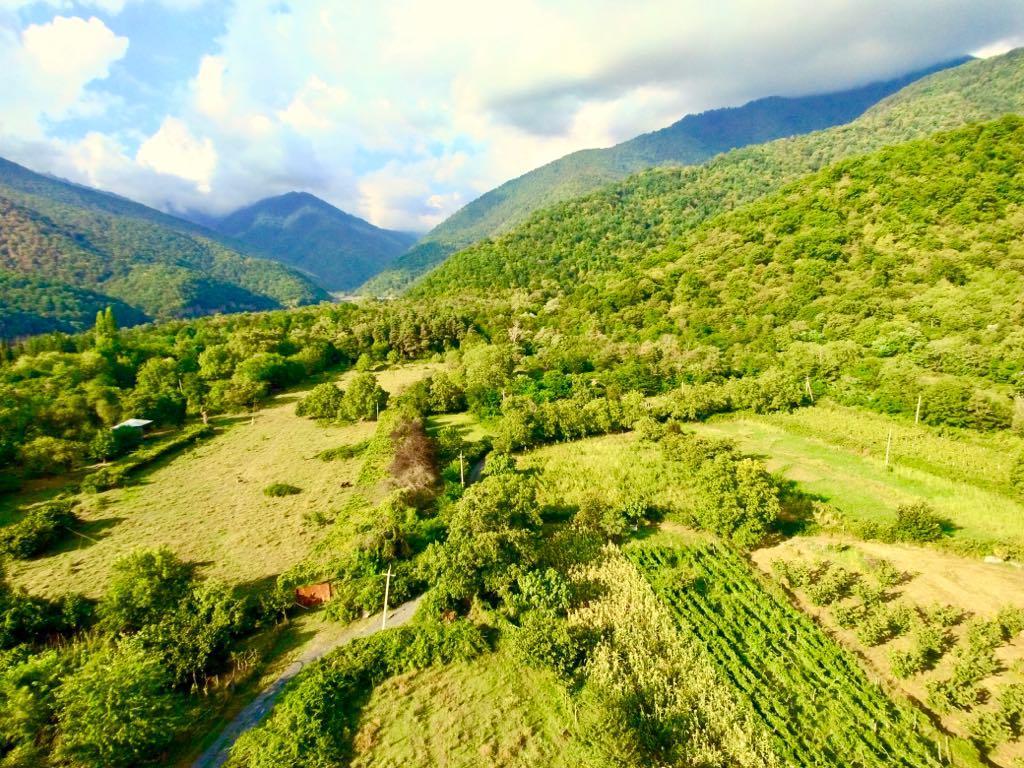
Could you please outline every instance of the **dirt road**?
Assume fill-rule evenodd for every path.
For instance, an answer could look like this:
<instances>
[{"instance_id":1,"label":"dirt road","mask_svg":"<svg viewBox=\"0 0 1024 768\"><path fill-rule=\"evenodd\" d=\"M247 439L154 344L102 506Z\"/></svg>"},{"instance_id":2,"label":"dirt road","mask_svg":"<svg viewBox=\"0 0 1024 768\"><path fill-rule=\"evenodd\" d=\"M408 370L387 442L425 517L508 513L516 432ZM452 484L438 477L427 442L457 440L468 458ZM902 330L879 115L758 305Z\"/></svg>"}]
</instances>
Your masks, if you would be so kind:
<instances>
[{"instance_id":1,"label":"dirt road","mask_svg":"<svg viewBox=\"0 0 1024 768\"><path fill-rule=\"evenodd\" d=\"M194 762L192 768L218 768L226 762L232 746L241 734L257 725L269 713L285 685L300 672L304 666L319 659L339 647L355 639L369 636L381 630L381 613L355 623L342 635L330 637L315 636L301 649L299 656L228 725L213 744ZM388 612L387 627L400 626L410 620L418 607L419 598L403 604Z\"/></svg>"}]
</instances>

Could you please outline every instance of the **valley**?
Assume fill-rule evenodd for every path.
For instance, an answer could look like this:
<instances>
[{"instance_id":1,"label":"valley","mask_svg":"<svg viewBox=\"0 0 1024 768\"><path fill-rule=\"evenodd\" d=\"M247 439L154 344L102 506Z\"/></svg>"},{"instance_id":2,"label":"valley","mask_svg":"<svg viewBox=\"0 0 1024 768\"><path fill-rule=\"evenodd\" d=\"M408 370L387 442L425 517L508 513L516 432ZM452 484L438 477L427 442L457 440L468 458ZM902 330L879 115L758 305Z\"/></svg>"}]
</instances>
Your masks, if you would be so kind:
<instances>
[{"instance_id":1,"label":"valley","mask_svg":"<svg viewBox=\"0 0 1024 768\"><path fill-rule=\"evenodd\" d=\"M423 239L367 223L306 192L271 197L199 224L6 163L0 175L0 766L57 768L378 766L860 768L1021 768L1024 751L1024 51L955 61L859 89L706 113L584 159L574 154L480 197ZM376 284L389 299L326 296Z\"/></svg>"}]
</instances>

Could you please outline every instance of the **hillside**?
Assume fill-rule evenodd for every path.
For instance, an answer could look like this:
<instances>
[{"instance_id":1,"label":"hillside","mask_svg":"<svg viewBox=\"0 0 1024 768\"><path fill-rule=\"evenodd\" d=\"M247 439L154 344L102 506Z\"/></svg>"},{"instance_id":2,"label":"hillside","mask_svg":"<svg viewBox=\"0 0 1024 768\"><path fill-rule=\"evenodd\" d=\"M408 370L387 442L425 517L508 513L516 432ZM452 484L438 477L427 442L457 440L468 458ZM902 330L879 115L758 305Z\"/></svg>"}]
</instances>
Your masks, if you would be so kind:
<instances>
[{"instance_id":1,"label":"hillside","mask_svg":"<svg viewBox=\"0 0 1024 768\"><path fill-rule=\"evenodd\" d=\"M323 288L330 291L347 291L355 288L388 266L415 242L416 235L379 228L362 219L347 213L308 193L292 192L280 196L261 200L211 223L216 230L250 247L254 252L297 269L309 275Z\"/></svg>"},{"instance_id":2,"label":"hillside","mask_svg":"<svg viewBox=\"0 0 1024 768\"><path fill-rule=\"evenodd\" d=\"M808 135L734 150L702 166L649 170L581 199L563 203L536 214L511 232L461 251L424 279L414 291L416 295L448 295L454 292L490 293L495 286L541 289L552 295L570 291L593 291L605 274L642 259L658 258L650 254L717 214L776 191L786 183L843 158L874 151L880 147L1024 110L1024 49L998 57L974 62L924 78L881 102L852 123Z\"/></svg>"},{"instance_id":3,"label":"hillside","mask_svg":"<svg viewBox=\"0 0 1024 768\"><path fill-rule=\"evenodd\" d=\"M396 261L394 267L369 283L364 291L379 295L402 287L457 250L506 231L526 220L533 212L571 198L578 197L651 166L699 164L716 155L731 149L807 133L852 121L877 102L929 74L965 63L966 59L958 59L893 79L839 92L796 97L771 97L754 100L740 107L718 109L687 116L663 129L648 133L606 149L591 149L575 152L503 184L465 206L425 236L413 249Z\"/></svg>"},{"instance_id":4,"label":"hillside","mask_svg":"<svg viewBox=\"0 0 1024 768\"><path fill-rule=\"evenodd\" d=\"M55 331L68 332L82 331L92 326L98 311L111 307L120 326L134 325L147 321L147 316L135 308L108 296L84 289L0 270L0 339L9 339Z\"/></svg>"},{"instance_id":5,"label":"hillside","mask_svg":"<svg viewBox=\"0 0 1024 768\"><path fill-rule=\"evenodd\" d=\"M326 294L305 277L279 264L245 255L208 230L112 195L37 174L8 161L0 160L0 269L32 278L44 278L51 285L61 284L65 293L71 288L83 288L118 300L153 318L181 317L216 312L264 309L310 303L326 298ZM16 334L33 332L34 325L14 327ZM43 308L38 314L44 319L55 313Z\"/></svg>"}]
</instances>

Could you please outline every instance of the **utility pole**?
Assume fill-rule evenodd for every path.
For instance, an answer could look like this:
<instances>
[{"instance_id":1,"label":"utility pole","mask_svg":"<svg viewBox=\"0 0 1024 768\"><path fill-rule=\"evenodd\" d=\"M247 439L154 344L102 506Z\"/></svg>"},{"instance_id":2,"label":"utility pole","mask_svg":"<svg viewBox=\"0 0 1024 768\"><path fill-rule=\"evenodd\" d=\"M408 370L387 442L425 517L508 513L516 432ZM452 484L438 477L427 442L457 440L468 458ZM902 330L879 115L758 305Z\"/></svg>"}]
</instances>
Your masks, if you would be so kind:
<instances>
[{"instance_id":1,"label":"utility pole","mask_svg":"<svg viewBox=\"0 0 1024 768\"><path fill-rule=\"evenodd\" d=\"M464 461L464 456L463 451L460 450L459 458L460 464L460 482L463 487L465 487Z\"/></svg>"},{"instance_id":2,"label":"utility pole","mask_svg":"<svg viewBox=\"0 0 1024 768\"><path fill-rule=\"evenodd\" d=\"M375 421L379 421L379 410L380 412L379 403L379 397L375 398Z\"/></svg>"},{"instance_id":3,"label":"utility pole","mask_svg":"<svg viewBox=\"0 0 1024 768\"><path fill-rule=\"evenodd\" d=\"M919 394L916 408L915 417L915 426L918 425L920 417L921 410L923 398L923 394Z\"/></svg>"},{"instance_id":4,"label":"utility pole","mask_svg":"<svg viewBox=\"0 0 1024 768\"><path fill-rule=\"evenodd\" d=\"M381 626L382 630L386 628L390 581L392 571L390 563L386 576L386 583L383 609L382 616L382 624Z\"/></svg>"},{"instance_id":5,"label":"utility pole","mask_svg":"<svg viewBox=\"0 0 1024 768\"><path fill-rule=\"evenodd\" d=\"M888 469L890 465L890 459L892 440L892 429L890 428L888 432L888 436L887 440L885 456L885 467Z\"/></svg>"},{"instance_id":6,"label":"utility pole","mask_svg":"<svg viewBox=\"0 0 1024 768\"><path fill-rule=\"evenodd\" d=\"M811 402L814 403L814 397L809 376L805 377L805 386L806 392Z\"/></svg>"}]
</instances>

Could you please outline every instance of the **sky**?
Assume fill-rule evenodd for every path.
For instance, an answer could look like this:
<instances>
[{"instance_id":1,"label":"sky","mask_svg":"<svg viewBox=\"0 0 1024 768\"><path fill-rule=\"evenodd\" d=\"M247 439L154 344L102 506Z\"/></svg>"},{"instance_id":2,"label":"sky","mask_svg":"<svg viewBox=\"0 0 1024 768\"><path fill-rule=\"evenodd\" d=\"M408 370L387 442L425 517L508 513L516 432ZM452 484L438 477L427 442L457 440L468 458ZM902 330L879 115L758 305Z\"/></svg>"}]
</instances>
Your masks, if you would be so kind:
<instances>
[{"instance_id":1,"label":"sky","mask_svg":"<svg viewBox=\"0 0 1024 768\"><path fill-rule=\"evenodd\" d=\"M1024 3L1019 0L685 0L527 0L499 3L482 0L238 0L0 0L0 155L39 171L102 188L168 211L222 214L266 196L297 190L311 192L382 227L426 232L470 200L511 178L577 149L606 146L670 124L684 115L770 95L801 95L860 85L969 53L986 57L1024 44Z\"/></svg>"}]
</instances>

